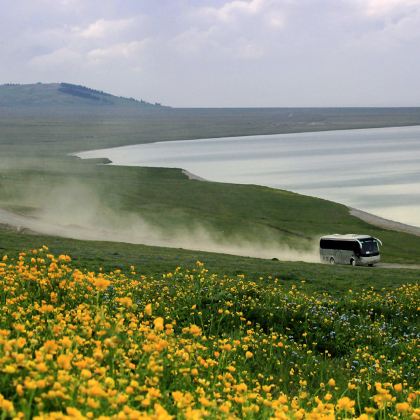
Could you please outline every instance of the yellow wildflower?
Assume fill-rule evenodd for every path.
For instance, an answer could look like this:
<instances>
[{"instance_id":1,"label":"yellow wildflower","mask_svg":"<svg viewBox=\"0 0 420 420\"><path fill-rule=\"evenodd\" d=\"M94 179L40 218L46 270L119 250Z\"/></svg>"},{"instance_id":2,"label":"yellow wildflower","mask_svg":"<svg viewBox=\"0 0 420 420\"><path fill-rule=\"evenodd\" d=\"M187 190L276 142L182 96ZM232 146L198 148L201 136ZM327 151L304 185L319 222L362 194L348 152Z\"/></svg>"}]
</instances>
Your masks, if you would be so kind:
<instances>
[{"instance_id":1,"label":"yellow wildflower","mask_svg":"<svg viewBox=\"0 0 420 420\"><path fill-rule=\"evenodd\" d=\"M354 409L355 401L350 399L349 397L344 396L338 400L336 407L337 407L337 410L342 410L353 413L354 411Z\"/></svg>"},{"instance_id":2,"label":"yellow wildflower","mask_svg":"<svg viewBox=\"0 0 420 420\"><path fill-rule=\"evenodd\" d=\"M410 406L407 402L403 402L401 403L397 403L396 406L396 410L400 413L404 413L409 411L410 410Z\"/></svg>"},{"instance_id":3,"label":"yellow wildflower","mask_svg":"<svg viewBox=\"0 0 420 420\"><path fill-rule=\"evenodd\" d=\"M151 305L150 303L146 305L145 308L144 312L147 316L151 316L152 314L152 303Z\"/></svg>"},{"instance_id":4,"label":"yellow wildflower","mask_svg":"<svg viewBox=\"0 0 420 420\"><path fill-rule=\"evenodd\" d=\"M397 383L399 384L395 384L393 388L394 388L395 391L400 392L402 391L403 387L401 383Z\"/></svg>"},{"instance_id":5,"label":"yellow wildflower","mask_svg":"<svg viewBox=\"0 0 420 420\"><path fill-rule=\"evenodd\" d=\"M153 323L156 331L163 331L164 327L164 319L161 317L157 317L159 318L154 319Z\"/></svg>"}]
</instances>

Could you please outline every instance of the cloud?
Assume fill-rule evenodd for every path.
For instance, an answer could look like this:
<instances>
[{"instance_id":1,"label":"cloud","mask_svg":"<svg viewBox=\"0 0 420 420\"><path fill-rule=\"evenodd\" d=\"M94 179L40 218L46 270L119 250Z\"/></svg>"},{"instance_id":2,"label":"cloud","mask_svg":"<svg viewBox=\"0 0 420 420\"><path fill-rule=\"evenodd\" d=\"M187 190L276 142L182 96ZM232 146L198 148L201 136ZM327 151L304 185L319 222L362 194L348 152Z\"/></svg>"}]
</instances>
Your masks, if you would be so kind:
<instances>
[{"instance_id":1,"label":"cloud","mask_svg":"<svg viewBox=\"0 0 420 420\"><path fill-rule=\"evenodd\" d=\"M236 52L236 56L243 59L250 60L255 60L260 58L264 56L265 52L263 46L256 44L258 43L249 42L245 42L240 45L239 46Z\"/></svg>"},{"instance_id":2,"label":"cloud","mask_svg":"<svg viewBox=\"0 0 420 420\"><path fill-rule=\"evenodd\" d=\"M205 54L207 60L217 60L221 59L231 61L236 59L243 60L256 60L264 56L265 52L264 45L247 38L241 37L236 37L226 42L226 34L221 28L211 27L212 28L202 30L195 28L189 30L179 35L172 40L171 44L177 52L186 56L192 55L196 57Z\"/></svg>"},{"instance_id":3,"label":"cloud","mask_svg":"<svg viewBox=\"0 0 420 420\"><path fill-rule=\"evenodd\" d=\"M285 24L285 19L283 15L279 13L274 13L269 15L267 20L269 25L274 28L282 28Z\"/></svg>"},{"instance_id":4,"label":"cloud","mask_svg":"<svg viewBox=\"0 0 420 420\"><path fill-rule=\"evenodd\" d=\"M188 28L174 37L171 42L176 51L184 55L205 55L205 60L229 60L259 60L272 48L267 46L273 42L273 36L276 37L277 31L286 25L286 9L285 5L290 4L290 0L234 0L226 2L218 7L205 5L197 6L191 10L185 22Z\"/></svg>"},{"instance_id":5,"label":"cloud","mask_svg":"<svg viewBox=\"0 0 420 420\"><path fill-rule=\"evenodd\" d=\"M146 39L144 40L113 44L99 48L95 48L87 51L82 51L70 48L61 48L53 51L47 54L40 55L35 57L31 60L31 64L38 69L52 69L50 68L61 69L68 68L69 66L82 68L88 66L96 65L100 66L105 62L112 62L116 65L120 66L129 63L133 66L133 70L138 70L143 58L142 55L150 41Z\"/></svg>"},{"instance_id":6,"label":"cloud","mask_svg":"<svg viewBox=\"0 0 420 420\"><path fill-rule=\"evenodd\" d=\"M137 59L149 42L146 38L145 40L122 43L115 44L101 48L94 49L90 51L86 54L87 58L94 61L102 61L120 59Z\"/></svg>"},{"instance_id":7,"label":"cloud","mask_svg":"<svg viewBox=\"0 0 420 420\"><path fill-rule=\"evenodd\" d=\"M232 20L241 15L255 15L261 11L267 4L267 0L235 0L226 3L222 6L218 8L214 7L202 7L199 12L203 15L213 17L221 21L226 22Z\"/></svg>"},{"instance_id":8,"label":"cloud","mask_svg":"<svg viewBox=\"0 0 420 420\"><path fill-rule=\"evenodd\" d=\"M383 16L393 12L403 12L408 13L412 10L420 7L420 0L364 0L362 4L364 5L365 11L367 15L372 17Z\"/></svg>"},{"instance_id":9,"label":"cloud","mask_svg":"<svg viewBox=\"0 0 420 420\"><path fill-rule=\"evenodd\" d=\"M234 0L224 3L221 7L206 6L202 6L196 9L195 15L200 19L206 19L214 23L233 24L251 20L256 21L260 21L263 25L278 28L282 27L285 23L285 11L292 0Z\"/></svg>"},{"instance_id":10,"label":"cloud","mask_svg":"<svg viewBox=\"0 0 420 420\"><path fill-rule=\"evenodd\" d=\"M43 45L43 48L33 48L33 55L29 61L30 66L39 70L59 71L70 67L74 69L89 71L88 66L92 68L105 62L113 62L117 66L123 63L127 66L132 66L133 71L138 71L142 56L149 42L147 38L143 37L136 29L139 23L143 21L142 15L121 19L96 19L84 25L73 25L69 24L50 26L41 31L25 35L25 42L29 43L31 41L38 45Z\"/></svg>"},{"instance_id":11,"label":"cloud","mask_svg":"<svg viewBox=\"0 0 420 420\"><path fill-rule=\"evenodd\" d=\"M6 82L24 82L62 80L74 81L119 94L158 101L175 106L242 106L417 105L420 86L420 0L199 0L163 0L158 2L133 0L39 0L3 1L0 35L0 53L2 57L0 79Z\"/></svg>"},{"instance_id":12,"label":"cloud","mask_svg":"<svg viewBox=\"0 0 420 420\"><path fill-rule=\"evenodd\" d=\"M196 54L209 49L210 48L218 46L218 43L215 43L214 40L217 36L217 31L218 31L216 27L211 27L203 29L195 28L191 28L182 33L178 34L170 41L170 45L178 52L182 54Z\"/></svg>"},{"instance_id":13,"label":"cloud","mask_svg":"<svg viewBox=\"0 0 420 420\"><path fill-rule=\"evenodd\" d=\"M35 56L30 62L31 65L40 70L49 68L53 67L54 68L64 68L70 65L76 65L83 62L83 56L80 52L73 50L69 48L60 48L48 53Z\"/></svg>"},{"instance_id":14,"label":"cloud","mask_svg":"<svg viewBox=\"0 0 420 420\"><path fill-rule=\"evenodd\" d=\"M372 20L374 23L368 26L354 36L348 43L348 47L353 47L371 54L386 53L388 58L393 54L402 54L398 50L409 48L414 43L419 43L420 39L420 0L371 0L362 5L362 13L365 19Z\"/></svg>"},{"instance_id":15,"label":"cloud","mask_svg":"<svg viewBox=\"0 0 420 420\"><path fill-rule=\"evenodd\" d=\"M128 28L132 26L135 21L132 17L127 19L111 20L100 19L90 24L84 29L76 28L74 29L77 34L81 37L87 39L94 39L103 38L107 36L111 36Z\"/></svg>"}]
</instances>

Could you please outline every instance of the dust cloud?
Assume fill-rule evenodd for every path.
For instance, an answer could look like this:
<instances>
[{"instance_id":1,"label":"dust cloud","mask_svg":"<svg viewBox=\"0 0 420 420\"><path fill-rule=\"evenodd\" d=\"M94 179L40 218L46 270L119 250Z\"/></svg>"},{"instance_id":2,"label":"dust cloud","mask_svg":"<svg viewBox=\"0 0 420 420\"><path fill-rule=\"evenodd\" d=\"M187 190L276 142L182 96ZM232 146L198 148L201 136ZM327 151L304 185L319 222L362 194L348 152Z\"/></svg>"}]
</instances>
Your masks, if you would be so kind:
<instances>
[{"instance_id":1,"label":"dust cloud","mask_svg":"<svg viewBox=\"0 0 420 420\"><path fill-rule=\"evenodd\" d=\"M197 250L260 258L275 258L286 261L319 262L319 257L317 239L302 239L296 248L281 244L274 234L250 238L239 233L226 235L198 222L190 222L168 228L162 215L162 224L152 223L136 213L116 210L105 204L94 190L81 183L68 181L64 185L52 187L41 195L34 186L32 200L29 200L34 207L30 214L18 213L16 211L0 210L0 223L11 225L20 231L27 229L35 233L83 240L109 241Z\"/></svg>"}]
</instances>

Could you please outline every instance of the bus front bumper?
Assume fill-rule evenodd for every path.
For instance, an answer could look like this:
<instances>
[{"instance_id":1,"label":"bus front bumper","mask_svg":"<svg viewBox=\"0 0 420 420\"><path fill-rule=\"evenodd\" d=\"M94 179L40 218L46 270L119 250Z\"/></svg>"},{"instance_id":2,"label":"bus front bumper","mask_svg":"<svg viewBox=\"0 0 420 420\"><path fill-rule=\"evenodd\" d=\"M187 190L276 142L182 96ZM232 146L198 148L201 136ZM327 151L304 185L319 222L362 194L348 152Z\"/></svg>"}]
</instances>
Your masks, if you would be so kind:
<instances>
[{"instance_id":1,"label":"bus front bumper","mask_svg":"<svg viewBox=\"0 0 420 420\"><path fill-rule=\"evenodd\" d=\"M379 262L380 262L380 255L375 255L377 256L369 256L359 257L357 263L358 261L358 265L365 265L363 266L373 265Z\"/></svg>"}]
</instances>

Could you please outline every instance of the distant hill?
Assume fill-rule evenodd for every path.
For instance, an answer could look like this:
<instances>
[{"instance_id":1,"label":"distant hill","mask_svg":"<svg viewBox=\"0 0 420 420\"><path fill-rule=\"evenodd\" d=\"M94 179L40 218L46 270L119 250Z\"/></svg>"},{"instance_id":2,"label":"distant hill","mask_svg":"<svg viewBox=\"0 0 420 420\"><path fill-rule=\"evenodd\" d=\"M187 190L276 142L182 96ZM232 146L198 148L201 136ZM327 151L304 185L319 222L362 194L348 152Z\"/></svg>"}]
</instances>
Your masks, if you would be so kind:
<instances>
[{"instance_id":1,"label":"distant hill","mask_svg":"<svg viewBox=\"0 0 420 420\"><path fill-rule=\"evenodd\" d=\"M0 107L4 108L31 107L43 107L75 108L79 107L98 108L126 108L143 109L166 108L157 103L153 104L142 100L137 100L133 98L118 97L108 93L69 83L37 83L35 84L10 84L0 85Z\"/></svg>"}]
</instances>

